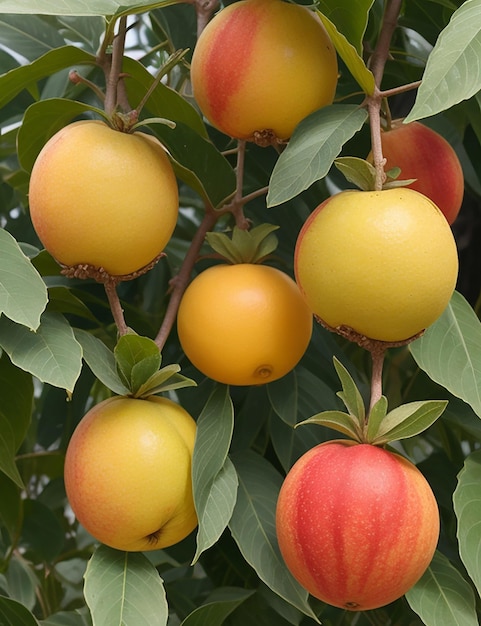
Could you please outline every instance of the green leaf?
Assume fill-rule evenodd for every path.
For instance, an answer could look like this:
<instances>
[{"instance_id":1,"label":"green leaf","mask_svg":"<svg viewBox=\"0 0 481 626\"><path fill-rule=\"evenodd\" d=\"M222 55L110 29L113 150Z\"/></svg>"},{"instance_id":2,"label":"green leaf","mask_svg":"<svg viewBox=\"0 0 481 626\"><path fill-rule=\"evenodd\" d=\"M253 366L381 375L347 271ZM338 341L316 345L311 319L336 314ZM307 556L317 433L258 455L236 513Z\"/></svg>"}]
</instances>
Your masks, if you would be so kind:
<instances>
[{"instance_id":1,"label":"green leaf","mask_svg":"<svg viewBox=\"0 0 481 626\"><path fill-rule=\"evenodd\" d=\"M379 431L381 425L386 416L387 412L388 402L386 396L381 396L371 409L369 413L366 435L367 435L367 441L371 441L375 438Z\"/></svg>"},{"instance_id":2,"label":"green leaf","mask_svg":"<svg viewBox=\"0 0 481 626\"><path fill-rule=\"evenodd\" d=\"M362 441L362 432L356 419L350 414L340 411L325 411L315 415L297 424L297 426L312 424L322 425L342 433L350 438L360 442Z\"/></svg>"},{"instance_id":3,"label":"green leaf","mask_svg":"<svg viewBox=\"0 0 481 626\"><path fill-rule=\"evenodd\" d=\"M0 596L0 624L4 624L10 626L39 626L39 623L30 611L20 603L12 599Z\"/></svg>"},{"instance_id":4,"label":"green leaf","mask_svg":"<svg viewBox=\"0 0 481 626\"><path fill-rule=\"evenodd\" d=\"M14 554L12 558L9 562L8 568L5 574L8 584L8 596L20 602L30 610L34 609L37 600L36 591L40 584L38 579L31 564L18 554Z\"/></svg>"},{"instance_id":5,"label":"green leaf","mask_svg":"<svg viewBox=\"0 0 481 626\"><path fill-rule=\"evenodd\" d=\"M27 17L22 17L19 15L11 15L7 16L4 14L0 19L0 39L5 49L13 50L18 54L30 60L34 60L46 52L50 50L64 45L64 40L56 27L43 20L36 15L31 15Z\"/></svg>"},{"instance_id":6,"label":"green leaf","mask_svg":"<svg viewBox=\"0 0 481 626\"><path fill-rule=\"evenodd\" d=\"M479 61L480 57L481 37L481 0L466 0L453 14L449 23L440 34L433 49L428 58L422 81L418 91L414 106L404 122L409 122L434 115L450 108L456 104L473 96L481 89L481 65Z\"/></svg>"},{"instance_id":7,"label":"green leaf","mask_svg":"<svg viewBox=\"0 0 481 626\"><path fill-rule=\"evenodd\" d=\"M21 517L21 511L22 501L19 487L12 480L8 478L6 474L0 472L0 492L2 495L0 502L0 520L6 528L12 540L16 537ZM0 458L4 458L2 453Z\"/></svg>"},{"instance_id":8,"label":"green leaf","mask_svg":"<svg viewBox=\"0 0 481 626\"><path fill-rule=\"evenodd\" d=\"M275 527L275 512L278 495L282 482L282 478L268 461L251 451L236 453L232 458L239 477L239 487L236 505L229 525L232 535L245 559L255 570L261 580L280 596L317 622L317 618L308 603L308 592L300 586L287 569L282 558L278 545Z\"/></svg>"},{"instance_id":9,"label":"green leaf","mask_svg":"<svg viewBox=\"0 0 481 626\"><path fill-rule=\"evenodd\" d=\"M81 346L77 341L70 326L63 316L56 313L45 313L42 317L41 323L36 332L30 331L23 326L17 325L4 317L0 318L0 345L7 353L14 364L36 376L39 380L72 392L81 370L82 353Z\"/></svg>"},{"instance_id":10,"label":"green leaf","mask_svg":"<svg viewBox=\"0 0 481 626\"><path fill-rule=\"evenodd\" d=\"M210 547L217 541L229 522L235 504L238 484L235 469L227 456L231 442L234 424L234 411L227 386L217 385L210 396L197 421L197 431L193 457L192 471L194 500L199 522L197 537L197 550L192 562L196 562L202 552Z\"/></svg>"},{"instance_id":11,"label":"green leaf","mask_svg":"<svg viewBox=\"0 0 481 626\"><path fill-rule=\"evenodd\" d=\"M354 184L362 190L367 191L374 190L375 188L376 171L373 165L363 159L356 157L340 157L335 159L334 164L337 168L344 176L348 181Z\"/></svg>"},{"instance_id":12,"label":"green leaf","mask_svg":"<svg viewBox=\"0 0 481 626\"><path fill-rule=\"evenodd\" d=\"M89 626L90 624L79 612L75 611L60 611L50 616L46 619L41 621L41 626Z\"/></svg>"},{"instance_id":13,"label":"green leaf","mask_svg":"<svg viewBox=\"0 0 481 626\"><path fill-rule=\"evenodd\" d=\"M83 358L96 377L109 389L118 395L128 395L130 392L127 386L125 386L119 376L113 352L99 339L90 333L80 329L74 329L74 336L82 347L83 354Z\"/></svg>"},{"instance_id":14,"label":"green leaf","mask_svg":"<svg viewBox=\"0 0 481 626\"><path fill-rule=\"evenodd\" d=\"M13 365L7 355L4 352L0 357L0 383L1 413L9 420L14 436L14 451L17 451L24 440L26 436L31 423L31 419L34 396L34 389L32 376L23 370Z\"/></svg>"},{"instance_id":15,"label":"green leaf","mask_svg":"<svg viewBox=\"0 0 481 626\"><path fill-rule=\"evenodd\" d=\"M137 398L145 398L151 395L159 394L159 393L186 387L191 386L196 386L197 383L193 380L184 376L179 373L181 367L177 364L171 364L162 368L151 376L141 385L137 389L134 395Z\"/></svg>"},{"instance_id":16,"label":"green leaf","mask_svg":"<svg viewBox=\"0 0 481 626\"><path fill-rule=\"evenodd\" d=\"M69 67L81 64L95 64L95 57L81 49L73 46L64 46L48 52L31 63L27 65L23 65L8 72L0 77L0 109L26 88L45 77L49 76L56 72ZM12 11L19 14L21 5L12 1L12 5L16 5L17 11ZM0 13L3 12L3 6L7 0L0 0ZM43 0L39 0L37 4L44 4ZM52 4L56 4L58 8L58 2L53 0Z\"/></svg>"},{"instance_id":17,"label":"green leaf","mask_svg":"<svg viewBox=\"0 0 481 626\"><path fill-rule=\"evenodd\" d=\"M342 385L342 391L337 393L337 396L342 400L349 412L357 421L361 428L363 427L366 415L364 401L360 392L346 367L334 356L333 360L335 368Z\"/></svg>"},{"instance_id":18,"label":"green leaf","mask_svg":"<svg viewBox=\"0 0 481 626\"><path fill-rule=\"evenodd\" d=\"M343 146L364 124L368 115L366 111L354 105L335 104L321 109L306 117L296 128L286 148L277 161L271 176L269 190L267 197L267 206L272 207L287 201L298 195L316 181L326 176Z\"/></svg>"},{"instance_id":19,"label":"green leaf","mask_svg":"<svg viewBox=\"0 0 481 626\"><path fill-rule=\"evenodd\" d=\"M159 348L153 340L147 337L140 336L132 332L124 335L119 339L114 349L114 355L117 365L119 375L125 385L135 394L141 385L145 383L150 377L158 371L161 363L161 356Z\"/></svg>"},{"instance_id":20,"label":"green leaf","mask_svg":"<svg viewBox=\"0 0 481 626\"><path fill-rule=\"evenodd\" d=\"M13 0L0 0L0 13L34 14L53 15L90 16L95 16L128 15L143 12L170 5L175 4L176 0L160 0L148 3L129 0L95 0L95 2L90 2L87 0L63 0L61 4L56 0L22 0L22 3L17 3Z\"/></svg>"},{"instance_id":21,"label":"green leaf","mask_svg":"<svg viewBox=\"0 0 481 626\"><path fill-rule=\"evenodd\" d=\"M23 489L24 487L23 482L15 462L15 439L13 430L8 419L0 412L0 471L10 478L16 485Z\"/></svg>"},{"instance_id":22,"label":"green leaf","mask_svg":"<svg viewBox=\"0 0 481 626\"><path fill-rule=\"evenodd\" d=\"M329 18L339 31L344 34L347 39L356 49L359 54L362 55L362 45L369 17L369 10L373 4L373 0L338 0L334 3L328 0L319 0L318 5L321 11L325 17Z\"/></svg>"},{"instance_id":23,"label":"green leaf","mask_svg":"<svg viewBox=\"0 0 481 626\"><path fill-rule=\"evenodd\" d=\"M466 459L463 467L458 476L458 484L453 496L454 508L458 523L457 534L459 545L459 553L469 575L472 579L479 593L481 593L481 494L480 486L481 482L481 450L469 455Z\"/></svg>"},{"instance_id":24,"label":"green leaf","mask_svg":"<svg viewBox=\"0 0 481 626\"><path fill-rule=\"evenodd\" d=\"M4 313L8 318L33 330L37 329L40 323L40 318L46 306L48 300L46 287L42 279L29 260L21 250L13 236L5 230L0 227L0 314Z\"/></svg>"},{"instance_id":25,"label":"green leaf","mask_svg":"<svg viewBox=\"0 0 481 626\"><path fill-rule=\"evenodd\" d=\"M419 434L431 426L439 417L445 409L448 403L447 401L440 401L433 400L429 401L418 401L402 405L390 411L382 421L374 438L368 442L377 445L383 445L392 441L411 437Z\"/></svg>"},{"instance_id":26,"label":"green leaf","mask_svg":"<svg viewBox=\"0 0 481 626\"><path fill-rule=\"evenodd\" d=\"M460 398L469 404L481 418L481 387L478 383L481 379L481 323L465 298L455 291L448 306L439 319L425 331L424 335L409 345L409 349L419 367L425 371L433 380L446 388L454 395Z\"/></svg>"},{"instance_id":27,"label":"green leaf","mask_svg":"<svg viewBox=\"0 0 481 626\"><path fill-rule=\"evenodd\" d=\"M406 598L412 610L418 614L426 626L478 626L478 620L476 615L474 594L471 587L458 571L441 552L437 551L429 567L417 584L406 593Z\"/></svg>"},{"instance_id":28,"label":"green leaf","mask_svg":"<svg viewBox=\"0 0 481 626\"><path fill-rule=\"evenodd\" d=\"M248 598L254 594L254 590L245 590L245 589L221 587L215 590L206 600L201 606L196 609L186 618L182 621L181 626L221 626L229 615Z\"/></svg>"},{"instance_id":29,"label":"green leaf","mask_svg":"<svg viewBox=\"0 0 481 626\"><path fill-rule=\"evenodd\" d=\"M23 511L24 515L21 539L21 543L28 546L29 551L34 552L36 557L47 562L51 562L59 555L63 548L65 539L63 529L57 517L53 511L38 500L26 499L23 505Z\"/></svg>"},{"instance_id":30,"label":"green leaf","mask_svg":"<svg viewBox=\"0 0 481 626\"><path fill-rule=\"evenodd\" d=\"M154 566L143 554L117 551L104 546L99 546L90 560L85 575L84 595L92 615L93 626L127 626L165 626L168 618L168 608L162 580Z\"/></svg>"},{"instance_id":31,"label":"green leaf","mask_svg":"<svg viewBox=\"0 0 481 626\"><path fill-rule=\"evenodd\" d=\"M367 68L359 50L348 41L344 35L338 31L334 23L329 20L326 16L319 12L318 14L335 46L338 53L346 65L350 72L365 94L370 95L374 94L375 84L374 74Z\"/></svg>"},{"instance_id":32,"label":"green leaf","mask_svg":"<svg viewBox=\"0 0 481 626\"><path fill-rule=\"evenodd\" d=\"M62 98L51 98L34 103L28 107L25 113L22 125L18 133L18 155L20 163L25 170L30 172L39 153L50 137L77 117L84 113L94 111L101 117L105 116L102 111L84 103Z\"/></svg>"}]
</instances>

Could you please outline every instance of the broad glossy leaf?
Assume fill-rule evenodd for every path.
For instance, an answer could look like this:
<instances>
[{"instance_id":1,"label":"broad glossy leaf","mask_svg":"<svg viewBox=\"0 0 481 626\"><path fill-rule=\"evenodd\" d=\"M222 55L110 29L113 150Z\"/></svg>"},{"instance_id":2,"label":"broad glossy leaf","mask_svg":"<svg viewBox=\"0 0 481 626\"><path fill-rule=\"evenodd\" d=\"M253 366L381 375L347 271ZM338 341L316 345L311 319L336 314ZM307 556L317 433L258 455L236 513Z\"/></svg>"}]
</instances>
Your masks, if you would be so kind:
<instances>
[{"instance_id":1,"label":"broad glossy leaf","mask_svg":"<svg viewBox=\"0 0 481 626\"><path fill-rule=\"evenodd\" d=\"M270 588L305 614L318 621L308 603L308 594L292 576L285 566L278 546L275 525L275 511L278 494L282 483L282 478L268 461L253 452L236 453L232 458L239 477L239 486L237 500L233 515L229 525L232 535L245 559L256 571L258 575Z\"/></svg>"},{"instance_id":2,"label":"broad glossy leaf","mask_svg":"<svg viewBox=\"0 0 481 626\"><path fill-rule=\"evenodd\" d=\"M231 441L234 424L234 415L232 403L227 386L217 385L208 400L197 421L197 431L193 457L192 470L194 500L199 522L199 528L197 536L197 549L194 559L194 563L203 551L213 545L225 529L231 517L236 498L237 488L237 477L235 469L227 456Z\"/></svg>"},{"instance_id":3,"label":"broad glossy leaf","mask_svg":"<svg viewBox=\"0 0 481 626\"><path fill-rule=\"evenodd\" d=\"M428 58L421 85L418 91L414 106L407 117L406 122L428 117L452 107L456 104L471 97L481 89L481 0L466 0L454 13L449 23L439 36L433 49Z\"/></svg>"},{"instance_id":4,"label":"broad glossy leaf","mask_svg":"<svg viewBox=\"0 0 481 626\"><path fill-rule=\"evenodd\" d=\"M81 370L82 350L80 345L75 338L72 329L64 317L56 313L46 313L42 317L42 321L36 332L29 331L26 327L15 324L4 317L0 318L0 345L7 353L14 364L37 377L41 381L66 390L72 392Z\"/></svg>"},{"instance_id":5,"label":"broad glossy leaf","mask_svg":"<svg viewBox=\"0 0 481 626\"><path fill-rule=\"evenodd\" d=\"M40 317L45 309L48 300L46 287L42 279L30 261L21 250L13 236L5 230L0 228L0 313L4 313L8 318L33 330L37 329L40 323Z\"/></svg>"},{"instance_id":6,"label":"broad glossy leaf","mask_svg":"<svg viewBox=\"0 0 481 626\"><path fill-rule=\"evenodd\" d=\"M294 427L298 420L298 385L296 373L294 370L278 380L270 383L266 386L270 402L276 413L287 425Z\"/></svg>"},{"instance_id":7,"label":"broad glossy leaf","mask_svg":"<svg viewBox=\"0 0 481 626\"><path fill-rule=\"evenodd\" d=\"M15 439L12 427L8 419L0 412L0 470L18 486L24 489L24 485L15 462Z\"/></svg>"},{"instance_id":8,"label":"broad glossy leaf","mask_svg":"<svg viewBox=\"0 0 481 626\"><path fill-rule=\"evenodd\" d=\"M448 402L431 400L414 402L402 405L390 411L382 421L373 439L368 440L373 444L382 445L389 442L414 436L419 434L425 430L435 422L446 408Z\"/></svg>"},{"instance_id":9,"label":"broad glossy leaf","mask_svg":"<svg viewBox=\"0 0 481 626\"><path fill-rule=\"evenodd\" d=\"M24 517L21 538L21 544L28 546L29 550L35 553L36 557L47 562L52 562L54 558L59 555L64 545L64 534L63 529L57 517L50 508L43 504L39 500L27 499L23 505Z\"/></svg>"},{"instance_id":10,"label":"broad glossy leaf","mask_svg":"<svg viewBox=\"0 0 481 626\"><path fill-rule=\"evenodd\" d=\"M222 626L226 618L241 604L254 593L254 590L248 590L236 588L219 588L214 591L201 606L195 610L182 622L181 626Z\"/></svg>"},{"instance_id":11,"label":"broad glossy leaf","mask_svg":"<svg viewBox=\"0 0 481 626\"><path fill-rule=\"evenodd\" d=\"M411 343L409 348L418 365L422 369L436 382L447 388L451 393L471 405L474 411L481 417L481 387L479 383L481 379L481 323L465 298L456 291L452 297L448 306L439 319L429 327L421 338Z\"/></svg>"},{"instance_id":12,"label":"broad glossy leaf","mask_svg":"<svg viewBox=\"0 0 481 626\"><path fill-rule=\"evenodd\" d=\"M335 46L338 53L361 88L367 95L372 95L375 88L375 80L373 74L367 67L358 49L347 40L344 34L340 33L334 24L322 13L318 13L329 35Z\"/></svg>"},{"instance_id":13,"label":"broad glossy leaf","mask_svg":"<svg viewBox=\"0 0 481 626\"><path fill-rule=\"evenodd\" d=\"M328 0L319 0L318 6L323 15L330 19L336 27L356 49L359 54L362 54L362 44L368 21L369 16L369 12L374 0L338 0L334 3Z\"/></svg>"},{"instance_id":14,"label":"broad glossy leaf","mask_svg":"<svg viewBox=\"0 0 481 626\"><path fill-rule=\"evenodd\" d=\"M8 584L8 593L11 598L21 602L24 606L30 610L34 609L37 600L36 591L40 584L38 579L31 564L18 554L14 554L5 573Z\"/></svg>"},{"instance_id":15,"label":"broad glossy leaf","mask_svg":"<svg viewBox=\"0 0 481 626\"><path fill-rule=\"evenodd\" d=\"M108 388L115 393L119 395L127 395L130 393L128 388L121 380L118 374L114 355L112 351L99 339L90 333L80 329L74 329L74 336L82 347L82 354L83 358L96 377Z\"/></svg>"},{"instance_id":16,"label":"broad glossy leaf","mask_svg":"<svg viewBox=\"0 0 481 626\"><path fill-rule=\"evenodd\" d=\"M26 171L30 171L39 153L49 138L79 115L93 110L92 106L79 102L62 98L51 98L34 103L26 110L23 121L18 133L18 155L20 163ZM99 115L103 115L100 109L95 109Z\"/></svg>"},{"instance_id":17,"label":"broad glossy leaf","mask_svg":"<svg viewBox=\"0 0 481 626\"><path fill-rule=\"evenodd\" d=\"M90 622L80 614L76 611L61 611L50 616L46 619L41 621L41 626L90 626L91 622Z\"/></svg>"},{"instance_id":18,"label":"broad glossy leaf","mask_svg":"<svg viewBox=\"0 0 481 626\"><path fill-rule=\"evenodd\" d=\"M162 580L154 566L143 554L117 551L102 545L98 547L89 562L85 576L84 596L91 612L94 626L166 626L168 615L168 608Z\"/></svg>"},{"instance_id":19,"label":"broad glossy leaf","mask_svg":"<svg viewBox=\"0 0 481 626\"><path fill-rule=\"evenodd\" d=\"M0 520L7 530L12 539L16 536L21 516L21 509L22 503L21 499L20 488L10 479L4 473L0 472L0 492L2 495L0 502Z\"/></svg>"},{"instance_id":20,"label":"broad glossy leaf","mask_svg":"<svg viewBox=\"0 0 481 626\"><path fill-rule=\"evenodd\" d=\"M360 189L366 191L370 191L375 189L375 185L376 171L373 165L363 159L356 157L340 157L335 159L334 163L338 170L343 174L347 181L353 183Z\"/></svg>"},{"instance_id":21,"label":"broad glossy leaf","mask_svg":"<svg viewBox=\"0 0 481 626\"><path fill-rule=\"evenodd\" d=\"M0 17L0 39L6 48L14 50L18 54L23 56L29 60L35 60L40 56L53 49L63 46L65 41L56 28L36 15L23 16L17 15L4 15Z\"/></svg>"},{"instance_id":22,"label":"broad glossy leaf","mask_svg":"<svg viewBox=\"0 0 481 626\"><path fill-rule=\"evenodd\" d=\"M84 302L72 292L72 290L65 286L48 287L49 303L49 311L65 314L72 314L82 318L87 319L99 325L99 321Z\"/></svg>"},{"instance_id":23,"label":"broad glossy leaf","mask_svg":"<svg viewBox=\"0 0 481 626\"><path fill-rule=\"evenodd\" d=\"M29 64L20 66L8 72L0 77L0 109L26 88L40 80L55 73L63 69L81 64L89 64L91 65L95 63L95 57L81 49L73 46L64 46L50 51ZM21 5L17 2L13 2L19 9ZM2 10L2 0L0 0L0 14ZM43 0L39 0L38 4L43 4ZM54 0L54 4L59 4Z\"/></svg>"},{"instance_id":24,"label":"broad glossy leaf","mask_svg":"<svg viewBox=\"0 0 481 626\"><path fill-rule=\"evenodd\" d=\"M271 176L269 191L267 197L267 205L271 207L290 200L308 188L312 183L325 177L345 143L360 129L367 119L367 111L354 105L335 104L321 109L306 117L296 128L286 148L277 161Z\"/></svg>"},{"instance_id":25,"label":"broad glossy leaf","mask_svg":"<svg viewBox=\"0 0 481 626\"><path fill-rule=\"evenodd\" d=\"M24 440L30 426L33 405L34 391L32 376L23 370L13 365L7 355L3 353L0 358L0 385L1 411L5 417L9 420L14 436L14 451L17 451Z\"/></svg>"},{"instance_id":26,"label":"broad glossy leaf","mask_svg":"<svg viewBox=\"0 0 481 626\"><path fill-rule=\"evenodd\" d=\"M0 624L4 624L10 626L40 626L39 623L30 611L20 603L15 600L1 596L0 597Z\"/></svg>"},{"instance_id":27,"label":"broad glossy leaf","mask_svg":"<svg viewBox=\"0 0 481 626\"><path fill-rule=\"evenodd\" d=\"M458 571L441 552L437 551L429 567L417 584L406 593L406 598L412 610L420 616L426 626L478 626L478 620L476 616L474 592L471 587Z\"/></svg>"},{"instance_id":28,"label":"broad glossy leaf","mask_svg":"<svg viewBox=\"0 0 481 626\"><path fill-rule=\"evenodd\" d=\"M458 522L457 533L460 555L468 573L474 582L479 593L481 593L481 467L481 451L476 451L466 458L464 465L458 476L458 484L453 496L454 508Z\"/></svg>"},{"instance_id":29,"label":"broad glossy leaf","mask_svg":"<svg viewBox=\"0 0 481 626\"><path fill-rule=\"evenodd\" d=\"M90 16L101 15L99 16L126 15L139 13L176 3L176 0L160 0L156 2L147 3L130 0L95 0L95 3L88 0L64 0L60 3L56 0L24 0L20 3L13 0L0 0L0 13L57 15Z\"/></svg>"}]
</instances>

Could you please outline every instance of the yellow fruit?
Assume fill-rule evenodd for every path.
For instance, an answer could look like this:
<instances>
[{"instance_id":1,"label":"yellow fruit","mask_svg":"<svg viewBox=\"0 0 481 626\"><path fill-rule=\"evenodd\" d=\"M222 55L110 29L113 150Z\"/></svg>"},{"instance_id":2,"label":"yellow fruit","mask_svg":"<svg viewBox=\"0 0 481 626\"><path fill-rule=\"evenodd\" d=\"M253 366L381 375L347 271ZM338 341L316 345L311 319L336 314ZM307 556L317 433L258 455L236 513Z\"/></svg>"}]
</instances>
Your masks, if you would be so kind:
<instances>
[{"instance_id":1,"label":"yellow fruit","mask_svg":"<svg viewBox=\"0 0 481 626\"><path fill-rule=\"evenodd\" d=\"M180 342L186 355L203 374L219 382L234 385L255 385L269 382L284 376L298 363L308 346L312 331L312 315L294 281L284 273L269 266L253 264L238 264L213 266L199 274L188 287L179 306L177 325Z\"/></svg>"},{"instance_id":2,"label":"yellow fruit","mask_svg":"<svg viewBox=\"0 0 481 626\"><path fill-rule=\"evenodd\" d=\"M330 327L346 326L369 338L389 342L405 340L419 333L435 321L447 306L456 284L458 265L456 245L450 228L444 216L431 200L416 191L406 188L378 191L344 191L325 201L309 216L298 237L295 253L295 269L296 279L312 311Z\"/></svg>"},{"instance_id":3,"label":"yellow fruit","mask_svg":"<svg viewBox=\"0 0 481 626\"><path fill-rule=\"evenodd\" d=\"M50 139L39 154L31 174L29 192L30 213L34 227L42 243L57 261L68 266L86 264L103 269L111 275L125 275L136 271L148 264L160 254L172 235L178 215L178 191L176 179L165 151L157 140L143 133L128 134L113 129L101 121L79 121L66 126Z\"/></svg>"},{"instance_id":4,"label":"yellow fruit","mask_svg":"<svg viewBox=\"0 0 481 626\"><path fill-rule=\"evenodd\" d=\"M266 139L288 139L296 126L303 118L317 109L332 103L337 85L338 69L335 49L320 20L311 10L293 3L276 0L242 0L231 4L219 12L204 29L194 49L191 68L193 94L201 110L210 122L223 132L236 138L254 140L256 132Z\"/></svg>"},{"instance_id":5,"label":"yellow fruit","mask_svg":"<svg viewBox=\"0 0 481 626\"><path fill-rule=\"evenodd\" d=\"M181 541L197 526L197 519L192 496L191 463L196 431L195 421L183 408L168 399L154 396L144 400L116 396L100 403L91 409L81 421L72 435L66 454L64 476L68 500L78 520L95 539L118 550L143 551L163 548Z\"/></svg>"}]
</instances>

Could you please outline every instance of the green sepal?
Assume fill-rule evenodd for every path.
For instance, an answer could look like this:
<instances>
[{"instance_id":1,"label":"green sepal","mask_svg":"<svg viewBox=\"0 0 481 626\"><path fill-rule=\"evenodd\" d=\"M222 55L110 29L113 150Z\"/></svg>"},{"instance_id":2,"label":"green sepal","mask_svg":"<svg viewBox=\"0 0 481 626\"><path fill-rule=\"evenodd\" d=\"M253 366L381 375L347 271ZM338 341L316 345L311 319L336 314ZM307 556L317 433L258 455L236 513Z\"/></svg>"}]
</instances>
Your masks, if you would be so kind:
<instances>
[{"instance_id":1,"label":"green sepal","mask_svg":"<svg viewBox=\"0 0 481 626\"><path fill-rule=\"evenodd\" d=\"M356 157L352 157L339 157L334 160L334 163L338 170L343 174L347 181L354 184L363 191L371 191L375 190L376 170L374 166L366 160Z\"/></svg>"},{"instance_id":2,"label":"green sepal","mask_svg":"<svg viewBox=\"0 0 481 626\"><path fill-rule=\"evenodd\" d=\"M233 264L248 263L260 263L267 257L274 252L277 247L278 243L277 237L272 233L280 227L265 223L257 226L249 230L244 230L234 225L231 238L226 233L213 232L206 233L206 240L213 250Z\"/></svg>"},{"instance_id":3,"label":"green sepal","mask_svg":"<svg viewBox=\"0 0 481 626\"><path fill-rule=\"evenodd\" d=\"M446 400L430 400L428 401L419 401L406 404L397 407L388 413L383 420L379 423L379 427L373 437L368 437L367 442L376 445L384 445L390 442L415 436L419 434L428 428L438 419L445 409L448 403Z\"/></svg>"},{"instance_id":4,"label":"green sepal","mask_svg":"<svg viewBox=\"0 0 481 626\"><path fill-rule=\"evenodd\" d=\"M355 418L359 427L363 429L366 415L364 401L353 379L348 371L340 361L334 356L334 365L342 385L342 390L336 394L344 403L350 415Z\"/></svg>"},{"instance_id":5,"label":"green sepal","mask_svg":"<svg viewBox=\"0 0 481 626\"><path fill-rule=\"evenodd\" d=\"M365 431L367 440L370 441L374 440L381 426L381 425L387 414L388 402L386 396L381 396L371 409L369 415Z\"/></svg>"},{"instance_id":6,"label":"green sepal","mask_svg":"<svg viewBox=\"0 0 481 626\"><path fill-rule=\"evenodd\" d=\"M194 381L179 374L180 366L176 364L171 364L160 369L162 359L160 351L157 345L152 339L129 332L121 337L114 349L114 356L118 375L123 384L128 388L130 397L143 398L173 389L195 385Z\"/></svg>"},{"instance_id":7,"label":"green sepal","mask_svg":"<svg viewBox=\"0 0 481 626\"><path fill-rule=\"evenodd\" d=\"M302 425L311 424L321 425L337 431L356 441L361 442L363 441L363 433L357 421L353 416L346 412L333 410L334 411L325 411L311 417L296 424L295 428Z\"/></svg>"}]
</instances>

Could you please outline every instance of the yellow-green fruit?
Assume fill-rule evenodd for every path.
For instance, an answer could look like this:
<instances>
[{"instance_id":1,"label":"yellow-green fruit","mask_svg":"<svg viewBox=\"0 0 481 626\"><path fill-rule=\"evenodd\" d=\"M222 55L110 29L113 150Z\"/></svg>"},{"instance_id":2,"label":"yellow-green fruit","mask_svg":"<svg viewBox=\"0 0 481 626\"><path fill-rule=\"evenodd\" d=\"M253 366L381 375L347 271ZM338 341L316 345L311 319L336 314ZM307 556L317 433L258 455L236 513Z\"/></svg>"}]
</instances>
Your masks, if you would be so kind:
<instances>
[{"instance_id":1,"label":"yellow-green fruit","mask_svg":"<svg viewBox=\"0 0 481 626\"><path fill-rule=\"evenodd\" d=\"M422 194L405 187L380 191L344 191L323 202L310 216L299 233L295 251L295 271L296 279L312 311L330 327L346 326L369 338L389 342L403 341L417 334L433 323L446 308L456 284L458 267L457 249L452 232L444 216L434 203Z\"/></svg>"},{"instance_id":2,"label":"yellow-green fruit","mask_svg":"<svg viewBox=\"0 0 481 626\"><path fill-rule=\"evenodd\" d=\"M31 174L29 190L29 202L32 221L41 242L57 261L66 266L85 264L100 268L112 275L124 275L137 271L155 259L162 251L172 235L178 216L178 190L175 175L164 149L156 139L143 133L128 134L113 129L103 122L85 120L67 125L49 140L38 155Z\"/></svg>"},{"instance_id":3,"label":"yellow-green fruit","mask_svg":"<svg viewBox=\"0 0 481 626\"><path fill-rule=\"evenodd\" d=\"M68 500L78 520L95 539L111 547L127 551L143 551L163 548L181 541L196 527L197 521L192 492L191 465L196 429L195 421L183 408L168 399L152 396L145 400L117 396L100 403L91 409L81 421L72 435L66 454L64 476Z\"/></svg>"},{"instance_id":4,"label":"yellow-green fruit","mask_svg":"<svg viewBox=\"0 0 481 626\"><path fill-rule=\"evenodd\" d=\"M194 49L191 67L193 94L202 112L211 123L226 134L241 139L263 141L288 139L299 122L315 110L332 103L337 85L338 69L335 49L319 18L311 10L294 3L277 0L242 0L231 4L219 12L204 29Z\"/></svg>"}]
</instances>

